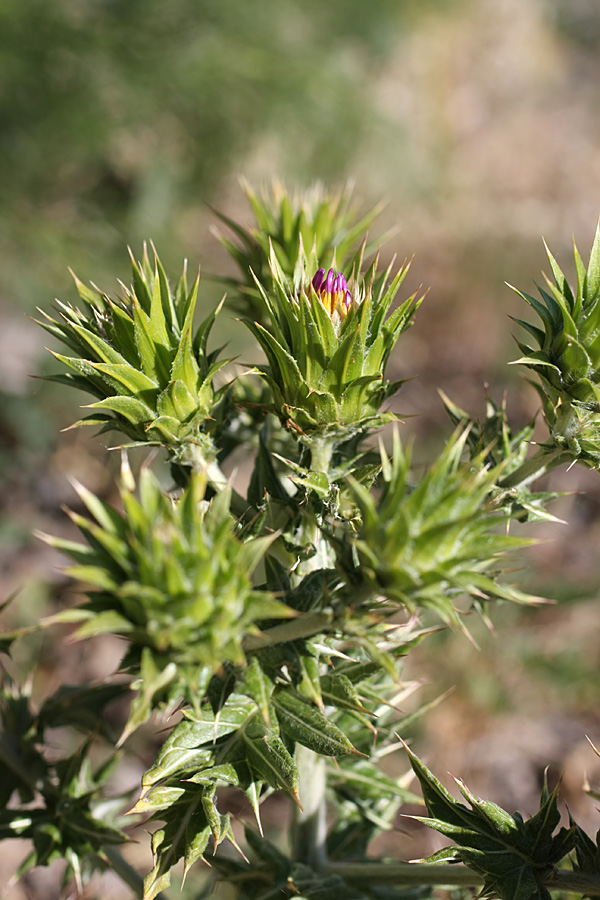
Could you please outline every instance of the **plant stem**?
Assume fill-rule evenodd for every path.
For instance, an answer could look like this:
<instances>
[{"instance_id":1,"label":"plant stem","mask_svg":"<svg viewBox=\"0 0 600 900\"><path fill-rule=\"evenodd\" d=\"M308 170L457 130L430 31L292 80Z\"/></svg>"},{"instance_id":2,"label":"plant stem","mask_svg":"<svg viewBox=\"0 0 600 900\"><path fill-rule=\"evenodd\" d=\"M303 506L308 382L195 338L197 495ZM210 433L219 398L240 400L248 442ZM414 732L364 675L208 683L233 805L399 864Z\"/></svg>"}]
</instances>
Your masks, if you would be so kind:
<instances>
[{"instance_id":1,"label":"plant stem","mask_svg":"<svg viewBox=\"0 0 600 900\"><path fill-rule=\"evenodd\" d=\"M103 853L111 867L124 883L128 885L137 897L144 898L144 879L140 875L123 857L117 848L108 844L103 849ZM154 896L154 900L166 900L166 896L162 892Z\"/></svg>"},{"instance_id":2,"label":"plant stem","mask_svg":"<svg viewBox=\"0 0 600 900\"><path fill-rule=\"evenodd\" d=\"M217 493L230 486L230 480L224 474L216 460L206 455L202 446L189 443L186 461L192 470L203 475L208 483ZM247 515L252 508L248 502L244 499L232 488L231 493L231 511L237 516Z\"/></svg>"},{"instance_id":3,"label":"plant stem","mask_svg":"<svg viewBox=\"0 0 600 900\"><path fill-rule=\"evenodd\" d=\"M299 775L299 788L302 810L296 809L292 829L292 859L314 868L318 868L326 864L326 825L325 792L326 784L325 759L304 746L296 744L296 763Z\"/></svg>"},{"instance_id":4,"label":"plant stem","mask_svg":"<svg viewBox=\"0 0 600 900\"><path fill-rule=\"evenodd\" d=\"M331 623L333 617L325 612L318 612L301 615L282 624L269 629L257 635L249 635L243 641L243 648L245 652L252 652L281 643L310 637L323 632L327 625Z\"/></svg>"},{"instance_id":5,"label":"plant stem","mask_svg":"<svg viewBox=\"0 0 600 900\"><path fill-rule=\"evenodd\" d=\"M311 471L324 473L328 475L329 473L333 452L335 445L335 441L330 438L314 438L311 442L310 446L311 456Z\"/></svg>"},{"instance_id":6,"label":"plant stem","mask_svg":"<svg viewBox=\"0 0 600 900\"><path fill-rule=\"evenodd\" d=\"M600 896L600 875L575 871L561 870L555 870L544 882L544 886L549 890L561 891L565 892L581 894L585 896Z\"/></svg>"},{"instance_id":7,"label":"plant stem","mask_svg":"<svg viewBox=\"0 0 600 900\"><path fill-rule=\"evenodd\" d=\"M312 545L316 551L310 558L303 561L297 566L293 576L292 583L299 583L303 577L313 571L330 568L334 565L334 560L329 542L323 538L319 521L314 512L309 511L305 517L296 534L296 540L299 545ZM310 444L311 457L310 472L325 474L328 478L335 444L335 439L322 437L313 439Z\"/></svg>"},{"instance_id":8,"label":"plant stem","mask_svg":"<svg viewBox=\"0 0 600 900\"><path fill-rule=\"evenodd\" d=\"M442 887L460 886L482 888L484 879L477 873L462 865L394 862L386 863L370 863L328 863L321 868L325 872L338 875L346 880L357 883L392 884L399 886L428 885ZM555 869L550 871L541 881L546 890L581 894L589 896L600 896L600 874Z\"/></svg>"},{"instance_id":9,"label":"plant stem","mask_svg":"<svg viewBox=\"0 0 600 900\"><path fill-rule=\"evenodd\" d=\"M483 886L483 878L465 866L454 864L435 864L402 862L342 863L329 863L322 868L325 872L337 875L348 881L359 883L388 884L414 886L452 886L479 887Z\"/></svg>"},{"instance_id":10,"label":"plant stem","mask_svg":"<svg viewBox=\"0 0 600 900\"><path fill-rule=\"evenodd\" d=\"M325 759L303 745L297 744L295 757L299 776L299 790L302 809L295 808L292 829L292 858L314 868L326 864L326 780ZM311 571L326 567L327 548L322 546L323 542L318 521L316 519L308 524L302 537L316 547L318 553L298 567L297 576L302 577ZM312 440L310 445L311 455L311 471L329 474L335 441L330 438L321 438Z\"/></svg>"},{"instance_id":11,"label":"plant stem","mask_svg":"<svg viewBox=\"0 0 600 900\"><path fill-rule=\"evenodd\" d=\"M508 489L525 485L564 463L572 458L560 448L550 451L542 448L515 470L499 481L499 488Z\"/></svg>"}]
</instances>

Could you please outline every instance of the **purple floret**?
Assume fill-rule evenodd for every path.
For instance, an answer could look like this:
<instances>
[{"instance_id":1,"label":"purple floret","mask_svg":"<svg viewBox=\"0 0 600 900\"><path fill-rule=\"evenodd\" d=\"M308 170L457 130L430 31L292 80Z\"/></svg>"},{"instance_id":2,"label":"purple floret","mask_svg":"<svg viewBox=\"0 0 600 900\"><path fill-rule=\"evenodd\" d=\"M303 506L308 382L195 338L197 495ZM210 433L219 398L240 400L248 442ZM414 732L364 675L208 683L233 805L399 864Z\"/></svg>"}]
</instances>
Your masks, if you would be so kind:
<instances>
[{"instance_id":1,"label":"purple floret","mask_svg":"<svg viewBox=\"0 0 600 900\"><path fill-rule=\"evenodd\" d=\"M315 274L312 280L312 285L315 291L319 291L323 283L325 275L325 271L323 268L319 268Z\"/></svg>"},{"instance_id":2,"label":"purple floret","mask_svg":"<svg viewBox=\"0 0 600 900\"><path fill-rule=\"evenodd\" d=\"M324 268L319 268L312 280L311 284L314 289L323 299L328 296L327 305L330 315L333 315L336 306L339 313L348 314L353 302L351 293L348 289L348 284L343 274L337 272L332 268L325 274Z\"/></svg>"}]
</instances>

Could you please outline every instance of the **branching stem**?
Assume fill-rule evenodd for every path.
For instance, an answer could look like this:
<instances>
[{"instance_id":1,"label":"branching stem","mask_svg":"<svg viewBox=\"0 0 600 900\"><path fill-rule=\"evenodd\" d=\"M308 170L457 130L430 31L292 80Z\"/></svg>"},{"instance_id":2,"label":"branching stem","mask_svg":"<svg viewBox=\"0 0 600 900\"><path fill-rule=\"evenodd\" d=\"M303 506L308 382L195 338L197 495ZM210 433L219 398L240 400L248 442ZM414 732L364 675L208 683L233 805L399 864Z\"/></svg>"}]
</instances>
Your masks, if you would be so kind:
<instances>
[{"instance_id":1,"label":"branching stem","mask_svg":"<svg viewBox=\"0 0 600 900\"><path fill-rule=\"evenodd\" d=\"M295 813L292 829L292 858L314 868L318 868L325 864L327 859L325 842L326 838L326 825L325 792L326 784L325 759L302 745L296 745L296 764L299 772L300 800L303 808Z\"/></svg>"},{"instance_id":2,"label":"branching stem","mask_svg":"<svg viewBox=\"0 0 600 900\"><path fill-rule=\"evenodd\" d=\"M112 869L140 900L144 897L144 879L140 875L123 857L117 848L111 845L103 847L103 852ZM155 895L154 900L167 900L166 896L162 892Z\"/></svg>"},{"instance_id":3,"label":"branching stem","mask_svg":"<svg viewBox=\"0 0 600 900\"><path fill-rule=\"evenodd\" d=\"M295 808L291 839L292 845L292 856L296 860L312 867L318 867L326 863L326 774L324 758L298 743L296 749L296 760L299 776L299 790L302 809ZM311 441L311 470L329 475L335 442L330 438L322 438ZM296 569L298 576L304 576L307 572L326 566L326 562L321 552L322 537L318 521L311 521L304 536L317 548L317 554Z\"/></svg>"},{"instance_id":4,"label":"branching stem","mask_svg":"<svg viewBox=\"0 0 600 900\"><path fill-rule=\"evenodd\" d=\"M334 874L354 883L389 884L400 886L474 887L480 889L483 885L483 877L463 865L391 862L389 863L329 863L322 867L323 871ZM543 885L547 890L581 894L589 896L600 896L600 875L566 870L553 870L543 880Z\"/></svg>"},{"instance_id":5,"label":"branching stem","mask_svg":"<svg viewBox=\"0 0 600 900\"><path fill-rule=\"evenodd\" d=\"M546 473L572 459L561 447L551 451L542 448L515 470L499 481L499 488L508 489L523 486L539 478Z\"/></svg>"}]
</instances>

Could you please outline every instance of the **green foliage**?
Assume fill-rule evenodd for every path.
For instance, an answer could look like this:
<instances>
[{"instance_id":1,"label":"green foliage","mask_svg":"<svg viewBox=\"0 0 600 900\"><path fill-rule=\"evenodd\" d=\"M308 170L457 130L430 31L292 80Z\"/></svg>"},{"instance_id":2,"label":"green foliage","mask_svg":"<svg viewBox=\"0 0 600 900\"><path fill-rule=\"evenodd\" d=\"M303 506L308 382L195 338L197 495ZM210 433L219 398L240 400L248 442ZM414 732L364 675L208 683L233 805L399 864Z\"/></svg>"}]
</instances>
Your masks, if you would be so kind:
<instances>
[{"instance_id":1,"label":"green foliage","mask_svg":"<svg viewBox=\"0 0 600 900\"><path fill-rule=\"evenodd\" d=\"M545 507L561 494L555 492L532 491L530 485L531 478L522 478L535 426L534 419L514 434L508 419L505 396L500 406L487 394L485 417L482 422L473 421L468 414L440 392L447 412L454 424L467 431L467 444L472 464L484 467L502 467L502 476L491 493L495 508L501 507L510 518L523 522L558 521ZM514 485L507 485L514 473L516 477Z\"/></svg>"},{"instance_id":2,"label":"green foliage","mask_svg":"<svg viewBox=\"0 0 600 900\"><path fill-rule=\"evenodd\" d=\"M105 868L107 864L106 848L127 841L125 833L118 827L117 812L124 799L116 796L111 802L105 798L106 782L117 760L111 753L103 764L93 766L89 754L100 721L98 717L106 704L123 693L123 685L64 687L45 701L36 712L32 706L30 685L21 687L5 673L0 695L0 761L2 769L0 827L0 839L17 838L30 841L31 851L19 867L20 876L35 866L48 865L55 860L65 860L68 865L67 871L79 884L95 870ZM89 735L71 755L62 757L46 753L46 728L74 724Z\"/></svg>"},{"instance_id":3,"label":"green foliage","mask_svg":"<svg viewBox=\"0 0 600 900\"><path fill-rule=\"evenodd\" d=\"M498 583L498 560L506 551L527 544L526 540L497 532L497 527L508 520L494 510L491 493L500 476L503 467L485 468L481 453L474 467L460 464L469 431L455 432L438 459L427 471L414 490L409 483L410 454L404 451L396 434L391 462L382 454L383 486L378 502L362 485L354 484L353 488L362 518L354 544L357 557L357 568L353 578L367 583L398 607L416 611L419 607L432 609L448 624L461 625L455 601L464 595L478 602L494 597L528 604L535 601L512 585Z\"/></svg>"},{"instance_id":4,"label":"green foliage","mask_svg":"<svg viewBox=\"0 0 600 900\"><path fill-rule=\"evenodd\" d=\"M88 546L44 535L49 543L68 554L77 564L68 571L94 588L84 606L55 615L52 621L81 622L76 633L79 639L106 633L125 635L130 647L122 668L142 677L142 699L132 709L136 726L150 714L157 698L186 699L188 703L197 704L196 691L201 691L209 673L227 661L243 663L243 636L256 632L256 622L289 615L290 611L268 592L255 589L250 577L273 539L273 535L244 541L238 536L229 511L230 492L226 489L209 503L204 501L204 484L200 475L195 475L177 502L165 494L148 468L141 471L138 499L134 496L130 473L125 467L120 490L124 511L121 515L79 485L78 492L92 519L71 512L71 517L88 541Z\"/></svg>"},{"instance_id":5,"label":"green foliage","mask_svg":"<svg viewBox=\"0 0 600 900\"><path fill-rule=\"evenodd\" d=\"M522 320L516 320L528 333L538 346L517 342L524 355L516 362L533 370L541 381L536 387L542 400L543 410L550 432L550 444L563 450L566 458L579 459L596 468L600 462L600 331L600 225L592 246L587 270L576 247L573 248L577 283L575 289L571 288L552 254L546 247L553 279L546 278L548 290L540 288L541 300L520 291L516 291L535 311L541 319L543 329Z\"/></svg>"},{"instance_id":6,"label":"green foliage","mask_svg":"<svg viewBox=\"0 0 600 900\"><path fill-rule=\"evenodd\" d=\"M168 732L142 777L141 793L131 811L159 824L152 837L154 864L138 893L151 900L169 885L173 866L183 860L184 878L195 863L211 856L218 871L239 886L239 899L305 896L309 900L419 900L430 892L389 885L371 856L377 835L392 829L401 803L413 802L408 773L392 776L382 763L419 718L444 695L403 714L404 701L419 685L402 679L402 659L433 631L419 620L433 613L443 626L462 626L463 614L498 599L531 604L535 599L502 578L507 553L529 542L507 533L511 518L527 524L552 517L545 508L555 494L532 492L531 483L548 468L573 459L594 462L593 432L574 434L559 415L568 407L596 417L597 389L592 372L599 236L576 300L551 257L556 289L535 306L547 325L545 333L526 325L543 349L523 361L539 373L551 440L530 456L533 423L513 432L505 408L489 399L482 424L446 399L446 407L457 428L429 467L417 473L396 429L390 458L363 448L367 431L395 419L380 406L401 384L384 381L390 354L421 303L414 295L391 310L407 268L379 270L378 256L363 266L370 213L361 219L350 209L349 195L313 192L290 199L280 188L262 200L248 189L257 224L248 230L225 218L238 243L223 239L242 270L235 301L249 315L253 303L263 309L262 321L245 319L268 362L217 391L212 380L225 363L207 345L216 312L194 325L198 283L188 291L184 274L173 291L157 258L133 264L133 285L119 301L76 282L84 310L60 303L61 317L41 323L76 355L54 355L69 370L55 379L93 394L91 423L122 432L137 445L163 446L178 488L168 489L143 465L136 485L124 455L118 511L80 485L76 488L87 514L69 513L87 543L46 536L45 540L74 560L69 576L84 585L84 603L53 615L42 624L74 623L76 639L113 634L127 646L114 677L102 685L64 686L34 709L25 691L3 693L0 755L10 774L2 784L2 836L27 836L35 847L27 866L65 857L80 881L89 867L126 869L112 846L124 839L112 816L98 811L118 744L128 753L139 727L161 716ZM452 870L437 863L462 861L483 877L485 892L509 900L547 899L557 864L574 849L580 880L597 875L597 847L575 826L558 831L557 793L543 795L540 813L526 821L476 797L459 785L471 808L455 801L411 753L429 813L426 821L457 844L433 860L443 884ZM277 849L262 836L261 802L276 791L288 797L294 809L290 843ZM222 843L237 847L228 792L246 795L261 835L248 827L241 861L218 849ZM219 466L231 452L255 456L245 496L234 491ZM85 733L83 744L57 761L46 753L49 731L58 727ZM107 704L126 695L133 699L120 738L106 713ZM357 882L343 868L350 859L366 861L368 877ZM3 634L0 647L7 652L36 625ZM107 767L90 763L101 741ZM585 374L574 365L585 350L589 364ZM332 805L327 829L325 799Z\"/></svg>"},{"instance_id":7,"label":"green foliage","mask_svg":"<svg viewBox=\"0 0 600 900\"><path fill-rule=\"evenodd\" d=\"M217 231L217 237L235 261L240 271L240 279L227 279L226 283L235 288L241 313L247 318L265 323L266 312L257 283L268 286L271 282L272 254L277 259L279 276L285 279L288 290L294 288L298 273L306 274L305 250L309 252L314 271L316 259L325 270L333 267L349 277L361 256L361 251L358 246L370 226L380 212L379 206L360 216L352 203L352 190L348 188L333 194L326 191L323 186L317 185L311 190L289 195L281 185L274 185L270 191L265 190L259 195L244 181L242 186L254 213L255 226L245 228L216 210L217 215L238 240L234 241Z\"/></svg>"},{"instance_id":8,"label":"green foliage","mask_svg":"<svg viewBox=\"0 0 600 900\"><path fill-rule=\"evenodd\" d=\"M216 401L212 378L228 361L217 359L215 353L207 353L207 340L218 309L194 329L193 323L198 293L199 278L188 292L185 270L173 291L156 253L152 267L146 252L141 263L132 262L133 285L120 300L113 300L98 290L91 290L75 279L84 310L59 302L61 317L58 321L43 312L42 326L76 353L75 357L54 354L70 371L52 379L92 394L99 399L88 407L97 411L76 424L100 425L102 431L114 429L123 433L137 443L166 445L173 461L188 464L196 457L209 461L216 453L207 434L215 420L210 416Z\"/></svg>"},{"instance_id":9,"label":"green foliage","mask_svg":"<svg viewBox=\"0 0 600 900\"><path fill-rule=\"evenodd\" d=\"M374 747L375 730L368 720L371 715L359 698L359 691L370 706L392 687L382 683L380 673L376 690L372 680L379 667L374 663L340 666L340 674L319 677L315 667L316 682L322 688L323 698L338 712L325 714L323 707L304 698L293 686L274 685L265 672L256 656L245 670L230 673L237 681L235 691L223 698L222 685L213 684L208 693L218 697L218 707L207 701L200 710L185 709L183 720L175 727L163 745L152 767L142 777L142 794L132 812L151 815L167 824L154 835L155 866L145 882L148 898L169 884L169 870L182 857L186 871L207 849L211 837L214 847L225 840L236 846L229 815L218 813L216 789L220 786L232 786L244 791L260 824L259 799L265 788L287 792L299 805L299 775L293 751L296 742L332 760L332 787L341 809L352 807L358 821L354 823L354 843L361 839L363 851L377 830L389 827L400 802L417 799L407 789L381 773L366 757L371 752L376 760L395 739L393 732L399 726L395 702L407 691L394 684L394 694L386 704L378 702L372 715L378 724L378 744ZM355 736L347 722L349 708L355 718ZM366 752L357 750L346 735L351 734ZM335 828L330 837L333 847L337 841ZM356 687L341 670L348 671L356 683ZM281 666L278 681L282 681L285 669Z\"/></svg>"},{"instance_id":10,"label":"green foliage","mask_svg":"<svg viewBox=\"0 0 600 900\"><path fill-rule=\"evenodd\" d=\"M557 829L560 821L556 790L551 793L544 786L539 812L525 821L519 813L510 814L497 805L474 796L462 782L457 781L460 791L470 805L470 809L453 798L416 756L408 751L411 763L421 785L429 817L416 817L423 823L452 839L456 846L441 850L431 861L460 861L484 876L483 896L496 896L503 900L549 900L550 894L543 882L554 868L576 845L575 826Z\"/></svg>"},{"instance_id":11,"label":"green foliage","mask_svg":"<svg viewBox=\"0 0 600 900\"><path fill-rule=\"evenodd\" d=\"M389 357L401 334L410 326L413 316L421 301L411 296L388 316L391 305L406 274L407 267L403 266L388 284L391 266L382 274L377 275L377 258L364 274L360 276L361 252L348 289L352 299L342 317L336 317L311 283L321 261L314 255L300 254L293 277L293 288L273 253L270 260L273 283L272 293L257 281L263 304L271 323L267 329L257 322L246 322L266 355L269 365L264 375L273 393L273 411L285 426L309 442L315 438L347 439L366 428L379 426L394 419L393 415L379 412L382 403L398 389L399 383L384 382L384 375Z\"/></svg>"}]
</instances>

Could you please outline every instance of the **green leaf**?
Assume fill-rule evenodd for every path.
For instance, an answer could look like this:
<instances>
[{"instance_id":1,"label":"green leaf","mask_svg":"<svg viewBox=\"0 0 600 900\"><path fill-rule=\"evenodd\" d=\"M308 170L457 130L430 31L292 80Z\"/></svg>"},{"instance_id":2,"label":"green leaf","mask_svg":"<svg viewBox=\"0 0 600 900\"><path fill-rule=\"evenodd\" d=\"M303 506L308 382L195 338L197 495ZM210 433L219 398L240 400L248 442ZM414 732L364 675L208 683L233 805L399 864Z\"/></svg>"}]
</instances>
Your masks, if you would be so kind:
<instances>
[{"instance_id":1,"label":"green leaf","mask_svg":"<svg viewBox=\"0 0 600 900\"><path fill-rule=\"evenodd\" d=\"M153 765L144 775L142 779L143 791L176 772L181 773L191 771L195 766L202 768L207 757L206 753L220 738L237 731L256 711L256 706L252 701L242 695L231 695L224 708L215 714L208 708L203 708L201 718L192 710L184 710L186 718L175 727L163 745Z\"/></svg>"},{"instance_id":2,"label":"green leaf","mask_svg":"<svg viewBox=\"0 0 600 900\"><path fill-rule=\"evenodd\" d=\"M295 763L280 738L259 719L254 718L242 729L241 736L243 740L245 753L248 764L259 780L264 781L272 787L288 791L298 804L298 773Z\"/></svg>"},{"instance_id":3,"label":"green leaf","mask_svg":"<svg viewBox=\"0 0 600 900\"><path fill-rule=\"evenodd\" d=\"M140 364L140 360L135 341L135 331L132 317L128 313L115 303L110 302L111 318L110 326L112 331L113 341L127 361L134 367L139 370Z\"/></svg>"},{"instance_id":4,"label":"green leaf","mask_svg":"<svg viewBox=\"0 0 600 900\"><path fill-rule=\"evenodd\" d=\"M172 380L181 380L186 386L190 392L194 392L197 387L200 371L194 355L191 334L195 303L191 303L183 326L183 330L180 342L172 365L171 376Z\"/></svg>"},{"instance_id":5,"label":"green leaf","mask_svg":"<svg viewBox=\"0 0 600 900\"><path fill-rule=\"evenodd\" d=\"M93 368L97 371L110 377L124 387L132 396L136 396L141 399L140 395L146 395L144 399L148 401L148 393L153 398L156 394L158 387L157 383L142 372L129 365L119 364L92 363Z\"/></svg>"},{"instance_id":6,"label":"green leaf","mask_svg":"<svg viewBox=\"0 0 600 900\"><path fill-rule=\"evenodd\" d=\"M157 404L157 411L160 417L172 418L179 423L184 423L193 415L198 412L198 405L197 401L182 381L177 380L171 382L159 396Z\"/></svg>"},{"instance_id":7,"label":"green leaf","mask_svg":"<svg viewBox=\"0 0 600 900\"><path fill-rule=\"evenodd\" d=\"M270 701L274 686L271 680L262 669L257 658L253 657L249 662L243 673L241 681L238 690L243 693L248 695L256 705L260 711L266 726L273 727L270 718Z\"/></svg>"},{"instance_id":8,"label":"green leaf","mask_svg":"<svg viewBox=\"0 0 600 900\"><path fill-rule=\"evenodd\" d=\"M595 235L592 247L586 276L584 292L587 304L590 305L600 296L600 223L598 224Z\"/></svg>"},{"instance_id":9,"label":"green leaf","mask_svg":"<svg viewBox=\"0 0 600 900\"><path fill-rule=\"evenodd\" d=\"M145 425L151 423L155 416L152 410L143 402L133 397L113 396L89 405L87 408L109 410L118 414L134 425Z\"/></svg>"},{"instance_id":10,"label":"green leaf","mask_svg":"<svg viewBox=\"0 0 600 900\"><path fill-rule=\"evenodd\" d=\"M177 666L172 662L168 663L161 668L157 663L152 650L146 647L142 649L140 668L140 680L133 686L139 691L132 703L128 719L119 739L117 746L121 746L135 730L148 720L153 710L153 703L155 696L159 693L177 677Z\"/></svg>"},{"instance_id":11,"label":"green leaf","mask_svg":"<svg viewBox=\"0 0 600 900\"><path fill-rule=\"evenodd\" d=\"M128 365L127 360L104 340L100 336L85 328L73 323L69 326L82 340L89 348L99 361L106 363Z\"/></svg>"},{"instance_id":12,"label":"green leaf","mask_svg":"<svg viewBox=\"0 0 600 900\"><path fill-rule=\"evenodd\" d=\"M339 674L335 675L325 675L320 677L320 684L323 700L325 705L332 706L336 708L368 714L369 712L361 703L357 692L351 680L345 674Z\"/></svg>"},{"instance_id":13,"label":"green leaf","mask_svg":"<svg viewBox=\"0 0 600 900\"><path fill-rule=\"evenodd\" d=\"M291 739L324 756L344 756L348 754L363 755L356 749L341 730L318 709L290 689L283 688L275 693L272 701L282 729Z\"/></svg>"},{"instance_id":14,"label":"green leaf","mask_svg":"<svg viewBox=\"0 0 600 900\"><path fill-rule=\"evenodd\" d=\"M187 785L176 802L160 815L165 821L165 825L152 835L152 848L156 861L154 866L144 880L144 900L153 900L155 896L170 885L170 870L183 857L186 873L196 860L200 858L206 848L211 835L211 831L202 802L204 794L203 786Z\"/></svg>"},{"instance_id":15,"label":"green leaf","mask_svg":"<svg viewBox=\"0 0 600 900\"><path fill-rule=\"evenodd\" d=\"M160 342L162 336L160 326L156 327L152 320L144 311L138 303L134 303L133 312L135 337L136 345L144 373L163 387L168 383L172 364L170 348Z\"/></svg>"},{"instance_id":16,"label":"green leaf","mask_svg":"<svg viewBox=\"0 0 600 900\"><path fill-rule=\"evenodd\" d=\"M95 614L75 631L75 637L79 640L84 640L88 638L102 634L127 634L133 631L134 626L127 618L119 613L115 610L106 610Z\"/></svg>"},{"instance_id":17,"label":"green leaf","mask_svg":"<svg viewBox=\"0 0 600 900\"><path fill-rule=\"evenodd\" d=\"M319 659L309 653L298 653L298 665L300 681L297 685L297 689L299 694L311 701L322 711L324 706L320 684L320 666Z\"/></svg>"},{"instance_id":18,"label":"green leaf","mask_svg":"<svg viewBox=\"0 0 600 900\"><path fill-rule=\"evenodd\" d=\"M48 727L57 727L69 725L92 732L101 727L102 715L104 709L107 704L129 692L129 684L61 685L56 692L46 699L37 713L38 725L41 729Z\"/></svg>"},{"instance_id":19,"label":"green leaf","mask_svg":"<svg viewBox=\"0 0 600 900\"><path fill-rule=\"evenodd\" d=\"M266 493L274 499L287 504L290 498L282 484L273 463L273 455L266 444L264 435L261 434L253 471L248 491L248 502L258 508L264 503Z\"/></svg>"},{"instance_id":20,"label":"green leaf","mask_svg":"<svg viewBox=\"0 0 600 900\"><path fill-rule=\"evenodd\" d=\"M450 838L458 845L456 854L459 859L484 877L484 894L497 894L502 900L533 900L537 898L550 898L544 883L557 864L575 845L576 838L574 826L555 832L561 818L557 805L557 791L549 794L544 788L540 810L533 818L524 821L518 813L511 815L495 804L478 798L461 782L457 782L461 792L470 805L470 809L452 797L416 756L406 748L413 769L421 784L424 799L430 818L416 817L420 821Z\"/></svg>"}]
</instances>

